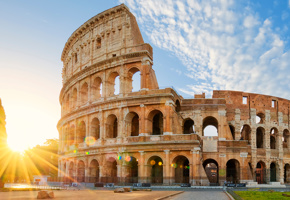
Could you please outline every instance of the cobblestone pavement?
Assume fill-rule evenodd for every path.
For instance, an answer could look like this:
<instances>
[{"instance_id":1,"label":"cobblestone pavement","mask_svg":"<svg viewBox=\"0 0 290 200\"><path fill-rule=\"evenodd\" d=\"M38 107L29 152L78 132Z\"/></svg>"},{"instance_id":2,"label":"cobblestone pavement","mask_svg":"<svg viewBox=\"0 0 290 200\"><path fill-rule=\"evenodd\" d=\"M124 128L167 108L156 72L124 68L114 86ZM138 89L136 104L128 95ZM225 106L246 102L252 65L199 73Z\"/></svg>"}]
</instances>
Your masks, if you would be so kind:
<instances>
[{"instance_id":1,"label":"cobblestone pavement","mask_svg":"<svg viewBox=\"0 0 290 200\"><path fill-rule=\"evenodd\" d=\"M222 191L190 191L192 192L187 191L185 192L172 197L166 198L166 200L230 200L230 198Z\"/></svg>"}]
</instances>

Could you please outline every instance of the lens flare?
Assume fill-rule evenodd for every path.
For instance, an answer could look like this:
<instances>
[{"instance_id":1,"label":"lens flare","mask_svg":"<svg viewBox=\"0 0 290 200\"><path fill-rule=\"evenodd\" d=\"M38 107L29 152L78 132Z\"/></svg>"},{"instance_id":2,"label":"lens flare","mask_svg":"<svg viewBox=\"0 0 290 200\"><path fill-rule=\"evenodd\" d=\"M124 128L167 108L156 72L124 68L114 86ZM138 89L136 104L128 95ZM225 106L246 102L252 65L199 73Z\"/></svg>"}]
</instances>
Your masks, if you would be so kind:
<instances>
[{"instance_id":1,"label":"lens flare","mask_svg":"<svg viewBox=\"0 0 290 200\"><path fill-rule=\"evenodd\" d=\"M121 160L122 158L122 156L118 156L118 160Z\"/></svg>"},{"instance_id":2,"label":"lens flare","mask_svg":"<svg viewBox=\"0 0 290 200\"><path fill-rule=\"evenodd\" d=\"M162 164L161 160L159 163L158 161L158 165L161 166Z\"/></svg>"},{"instance_id":3,"label":"lens flare","mask_svg":"<svg viewBox=\"0 0 290 200\"><path fill-rule=\"evenodd\" d=\"M93 145L94 145L96 141L94 137L90 136L89 136L85 138L85 142L88 146Z\"/></svg>"},{"instance_id":4,"label":"lens flare","mask_svg":"<svg viewBox=\"0 0 290 200\"><path fill-rule=\"evenodd\" d=\"M151 160L150 163L151 165L155 165L156 164L155 160Z\"/></svg>"},{"instance_id":5,"label":"lens flare","mask_svg":"<svg viewBox=\"0 0 290 200\"><path fill-rule=\"evenodd\" d=\"M130 162L132 160L131 156L126 156L125 159L126 162Z\"/></svg>"}]
</instances>

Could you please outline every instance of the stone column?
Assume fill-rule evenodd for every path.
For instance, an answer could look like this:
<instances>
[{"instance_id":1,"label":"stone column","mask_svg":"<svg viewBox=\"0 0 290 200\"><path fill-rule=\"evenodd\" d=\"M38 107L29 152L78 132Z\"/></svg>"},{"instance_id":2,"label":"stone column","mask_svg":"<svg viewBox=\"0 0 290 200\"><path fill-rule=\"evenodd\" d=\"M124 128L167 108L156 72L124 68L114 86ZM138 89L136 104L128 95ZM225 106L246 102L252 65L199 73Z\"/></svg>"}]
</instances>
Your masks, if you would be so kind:
<instances>
[{"instance_id":1,"label":"stone column","mask_svg":"<svg viewBox=\"0 0 290 200\"><path fill-rule=\"evenodd\" d=\"M145 179L145 168L144 164L145 166L144 156L145 152L143 151L139 151L140 155L140 158L138 162L138 182L143 183L145 182L144 177Z\"/></svg>"},{"instance_id":2,"label":"stone column","mask_svg":"<svg viewBox=\"0 0 290 200\"><path fill-rule=\"evenodd\" d=\"M201 173L199 172L200 168L200 154L198 149L193 149L192 151L191 149L192 159L192 160L190 168L190 180L191 178L190 183L193 185L197 185L197 182L202 181L200 180L201 176L200 178Z\"/></svg>"},{"instance_id":3,"label":"stone column","mask_svg":"<svg viewBox=\"0 0 290 200\"><path fill-rule=\"evenodd\" d=\"M170 160L169 158L170 150L164 150L165 156L165 161L163 165L164 166L163 179L163 183L165 184L169 184L170 182L171 177L170 176Z\"/></svg>"}]
</instances>

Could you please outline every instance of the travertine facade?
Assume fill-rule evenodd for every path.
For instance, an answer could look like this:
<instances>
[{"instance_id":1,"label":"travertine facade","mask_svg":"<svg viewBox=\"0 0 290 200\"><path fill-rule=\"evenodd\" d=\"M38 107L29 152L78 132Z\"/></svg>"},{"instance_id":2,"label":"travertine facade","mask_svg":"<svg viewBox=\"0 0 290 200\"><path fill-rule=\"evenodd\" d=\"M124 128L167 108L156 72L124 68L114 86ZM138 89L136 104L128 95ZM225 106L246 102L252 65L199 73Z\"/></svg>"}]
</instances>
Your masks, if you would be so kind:
<instances>
[{"instance_id":1,"label":"travertine facade","mask_svg":"<svg viewBox=\"0 0 290 200\"><path fill-rule=\"evenodd\" d=\"M101 13L90 19L74 32L66 43L62 54L63 68L63 87L60 94L60 101L62 109L62 116L58 124L60 138L59 159L59 176L66 180L84 182L125 182L129 183L140 182L147 182L159 184L191 183L195 185L222 184L225 180L233 182L254 182L263 183L288 181L290 156L289 119L289 100L263 95L231 91L213 91L212 99L206 99L204 94L196 95L194 99L184 99L171 88L159 89L153 68L153 54L152 47L144 42L135 18L126 6L122 4ZM132 93L132 77L136 72L140 72L140 90ZM206 130L208 126L214 127L218 130L216 136L207 136ZM115 81L119 77L120 82L119 93L115 93ZM255 121L258 115L260 122Z\"/></svg>"}]
</instances>

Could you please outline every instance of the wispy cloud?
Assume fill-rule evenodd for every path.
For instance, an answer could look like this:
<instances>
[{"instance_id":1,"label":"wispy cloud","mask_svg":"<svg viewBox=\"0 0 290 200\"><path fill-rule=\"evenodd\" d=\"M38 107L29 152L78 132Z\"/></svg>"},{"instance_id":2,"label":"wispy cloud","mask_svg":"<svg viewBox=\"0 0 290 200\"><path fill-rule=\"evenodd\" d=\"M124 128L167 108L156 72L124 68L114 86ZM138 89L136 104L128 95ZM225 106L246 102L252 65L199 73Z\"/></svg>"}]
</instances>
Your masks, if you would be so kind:
<instances>
[{"instance_id":1,"label":"wispy cloud","mask_svg":"<svg viewBox=\"0 0 290 200\"><path fill-rule=\"evenodd\" d=\"M217 89L238 90L268 94L290 98L290 85L287 83L290 77L290 52L285 50L285 43L275 31L272 25L271 19L262 20L249 6L231 0L215 1L203 1L183 0L179 1L167 0L161 0L157 1L151 0L142 1L132 0L123 0L135 14L143 29L154 45L172 52L180 59L186 68L186 75L196 81L196 85L191 85L186 88L181 88L180 91L189 94L202 91L210 94L212 89Z\"/></svg>"}]
</instances>

